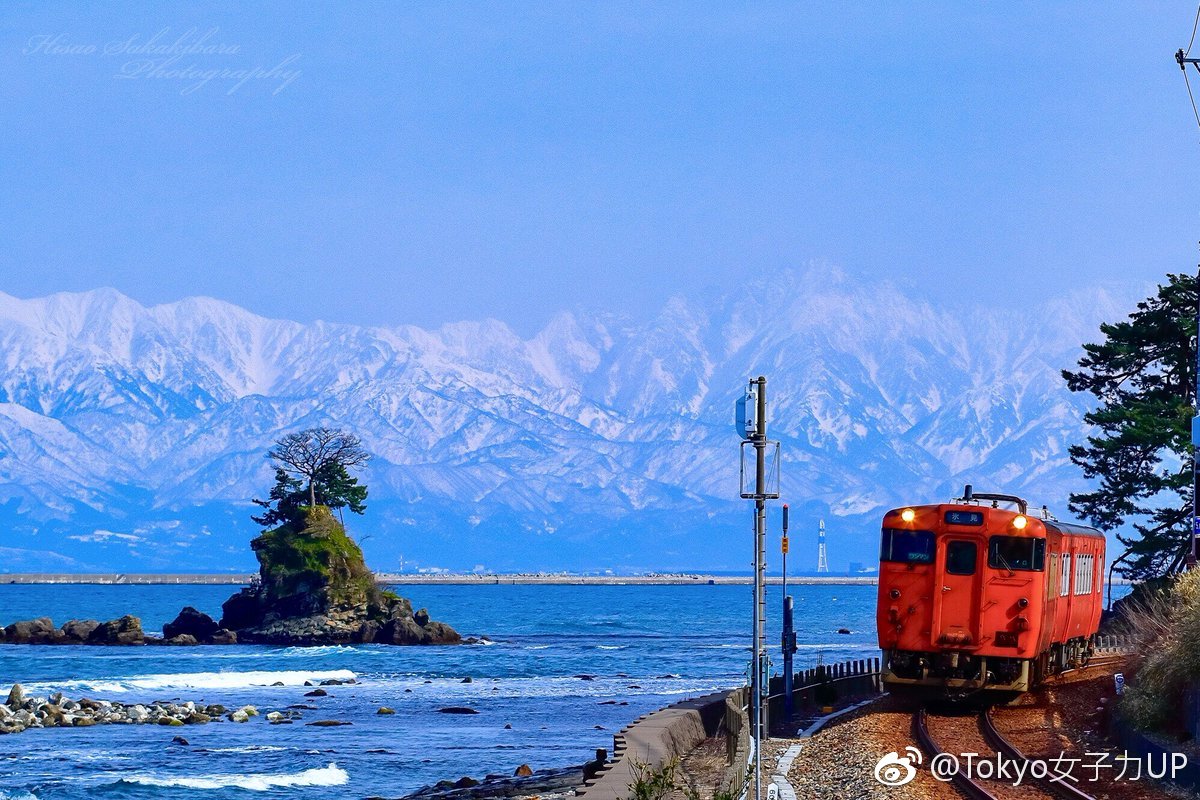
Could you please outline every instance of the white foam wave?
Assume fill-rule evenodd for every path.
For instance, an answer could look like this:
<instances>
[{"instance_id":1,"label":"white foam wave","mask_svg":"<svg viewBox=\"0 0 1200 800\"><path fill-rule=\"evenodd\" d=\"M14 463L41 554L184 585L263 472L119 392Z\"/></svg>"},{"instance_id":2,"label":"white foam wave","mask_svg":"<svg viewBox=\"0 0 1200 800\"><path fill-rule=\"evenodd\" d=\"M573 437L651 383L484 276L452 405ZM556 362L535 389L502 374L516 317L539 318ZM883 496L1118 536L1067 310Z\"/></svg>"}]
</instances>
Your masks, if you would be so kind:
<instances>
[{"instance_id":1,"label":"white foam wave","mask_svg":"<svg viewBox=\"0 0 1200 800\"><path fill-rule=\"evenodd\" d=\"M277 788L316 786L338 786L346 784L349 779L348 773L332 763L323 768L316 768L290 774L252 774L208 775L185 777L150 775L138 775L121 778L121 783L161 787L177 787L195 789L241 788L256 791L266 791Z\"/></svg>"},{"instance_id":2,"label":"white foam wave","mask_svg":"<svg viewBox=\"0 0 1200 800\"><path fill-rule=\"evenodd\" d=\"M620 650L625 649L629 646L625 645L597 645L597 649L608 650Z\"/></svg>"},{"instance_id":3,"label":"white foam wave","mask_svg":"<svg viewBox=\"0 0 1200 800\"><path fill-rule=\"evenodd\" d=\"M37 796L30 791L20 790L15 794L5 790L0 789L0 800L40 800Z\"/></svg>"},{"instance_id":4,"label":"white foam wave","mask_svg":"<svg viewBox=\"0 0 1200 800\"><path fill-rule=\"evenodd\" d=\"M273 745L248 745L244 746L239 746L215 748L207 748L207 752L220 753L240 753L263 752L278 752L287 750L289 748Z\"/></svg>"},{"instance_id":5,"label":"white foam wave","mask_svg":"<svg viewBox=\"0 0 1200 800\"><path fill-rule=\"evenodd\" d=\"M280 657L300 656L307 657L316 657L351 653L361 655L370 651L364 649L342 645L327 645L323 646L301 647L295 646L269 652L262 655Z\"/></svg>"},{"instance_id":6,"label":"white foam wave","mask_svg":"<svg viewBox=\"0 0 1200 800\"><path fill-rule=\"evenodd\" d=\"M344 681L357 678L351 670L327 670L323 671L235 671L157 674L116 678L70 680L59 683L47 682L27 685L26 690L37 695L57 690L70 691L82 690L108 694L136 691L154 691L166 689L193 689L228 690L263 687L271 687L278 683L288 686L303 686L306 681L314 683L332 679Z\"/></svg>"},{"instance_id":7,"label":"white foam wave","mask_svg":"<svg viewBox=\"0 0 1200 800\"><path fill-rule=\"evenodd\" d=\"M532 645L525 648L531 650L541 650L548 649L552 646L547 644L545 645Z\"/></svg>"}]
</instances>

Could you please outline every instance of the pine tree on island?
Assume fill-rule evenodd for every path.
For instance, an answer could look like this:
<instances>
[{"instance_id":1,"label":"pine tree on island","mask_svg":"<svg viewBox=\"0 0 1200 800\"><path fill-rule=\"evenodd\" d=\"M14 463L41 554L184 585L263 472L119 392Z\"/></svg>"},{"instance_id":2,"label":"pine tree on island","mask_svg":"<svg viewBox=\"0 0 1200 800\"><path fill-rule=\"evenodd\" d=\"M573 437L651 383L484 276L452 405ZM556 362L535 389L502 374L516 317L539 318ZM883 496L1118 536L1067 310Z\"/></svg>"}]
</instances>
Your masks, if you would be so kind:
<instances>
[{"instance_id":1,"label":"pine tree on island","mask_svg":"<svg viewBox=\"0 0 1200 800\"><path fill-rule=\"evenodd\" d=\"M289 434L278 440L266 455L276 466L276 485L271 494L272 499L288 499L302 487L306 487L310 508L321 504L333 508L348 506L356 513L363 514L367 490L348 474L350 468L363 466L371 459L357 436L335 429L320 427ZM256 522L265 526L272 523L254 517ZM254 500L258 504L270 508L269 502Z\"/></svg>"}]
</instances>

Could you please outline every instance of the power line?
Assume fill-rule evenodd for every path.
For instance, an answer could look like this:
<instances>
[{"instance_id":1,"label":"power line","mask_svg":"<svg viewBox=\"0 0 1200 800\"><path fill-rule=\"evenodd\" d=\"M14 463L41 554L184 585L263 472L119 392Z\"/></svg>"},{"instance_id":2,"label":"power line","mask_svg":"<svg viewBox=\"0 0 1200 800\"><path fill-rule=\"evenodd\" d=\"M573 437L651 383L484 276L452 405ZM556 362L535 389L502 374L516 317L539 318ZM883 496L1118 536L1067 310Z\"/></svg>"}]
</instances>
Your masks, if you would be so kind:
<instances>
[{"instance_id":1,"label":"power line","mask_svg":"<svg viewBox=\"0 0 1200 800\"><path fill-rule=\"evenodd\" d=\"M1190 81L1184 68L1183 73L1190 101L1198 127L1200 129L1200 110L1198 110L1190 85Z\"/></svg>"},{"instance_id":2,"label":"power line","mask_svg":"<svg viewBox=\"0 0 1200 800\"><path fill-rule=\"evenodd\" d=\"M1192 33L1188 46L1184 52L1185 57L1190 54L1190 50L1194 42L1196 35L1198 26L1200 26L1200 6L1198 6Z\"/></svg>"}]
</instances>

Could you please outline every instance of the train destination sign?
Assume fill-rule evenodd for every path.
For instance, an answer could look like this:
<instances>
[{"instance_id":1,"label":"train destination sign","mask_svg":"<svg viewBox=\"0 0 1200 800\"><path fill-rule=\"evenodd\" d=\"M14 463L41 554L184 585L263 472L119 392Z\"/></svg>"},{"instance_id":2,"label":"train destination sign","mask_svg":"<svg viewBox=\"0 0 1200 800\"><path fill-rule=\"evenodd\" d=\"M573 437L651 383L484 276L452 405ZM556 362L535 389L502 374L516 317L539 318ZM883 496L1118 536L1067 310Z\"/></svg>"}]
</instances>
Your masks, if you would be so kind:
<instances>
[{"instance_id":1,"label":"train destination sign","mask_svg":"<svg viewBox=\"0 0 1200 800\"><path fill-rule=\"evenodd\" d=\"M959 525L978 526L983 525L983 513L971 511L946 511L944 517L945 524Z\"/></svg>"}]
</instances>

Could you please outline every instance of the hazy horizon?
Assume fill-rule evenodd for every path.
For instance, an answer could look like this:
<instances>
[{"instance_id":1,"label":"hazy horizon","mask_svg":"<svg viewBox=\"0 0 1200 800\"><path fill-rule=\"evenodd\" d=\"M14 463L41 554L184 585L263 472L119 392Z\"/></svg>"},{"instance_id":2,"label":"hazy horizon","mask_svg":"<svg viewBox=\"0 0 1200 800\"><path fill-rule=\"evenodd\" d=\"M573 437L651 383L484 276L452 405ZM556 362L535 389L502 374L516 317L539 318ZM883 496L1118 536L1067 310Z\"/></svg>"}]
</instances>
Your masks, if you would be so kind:
<instances>
[{"instance_id":1,"label":"hazy horizon","mask_svg":"<svg viewBox=\"0 0 1200 800\"><path fill-rule=\"evenodd\" d=\"M406 322L429 328L460 319L496 318L528 337L557 311L595 304L645 318L684 283L729 291L750 277L827 261L871 281L889 280L940 303L987 302L1007 306L1112 279L1145 283L1196 264L1196 213L1185 202L1198 161L1197 132L1172 52L1185 42L1194 9L1175 3L1169 13L1082 4L973 7L941 2L898 11L881 6L818 8L759 3L740 8L558 3L519 15L488 7L308 7L279 16L274 7L66 9L25 2L10 4L0 27L1 99L24 112L8 128L0 185L10 232L0 247L0 289L22 297L109 285L148 306L188 296L213 296L266 316L372 325ZM154 48L186 52L165 66Z\"/></svg>"}]
</instances>

